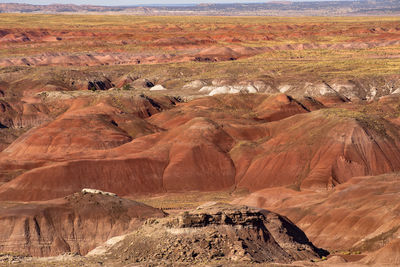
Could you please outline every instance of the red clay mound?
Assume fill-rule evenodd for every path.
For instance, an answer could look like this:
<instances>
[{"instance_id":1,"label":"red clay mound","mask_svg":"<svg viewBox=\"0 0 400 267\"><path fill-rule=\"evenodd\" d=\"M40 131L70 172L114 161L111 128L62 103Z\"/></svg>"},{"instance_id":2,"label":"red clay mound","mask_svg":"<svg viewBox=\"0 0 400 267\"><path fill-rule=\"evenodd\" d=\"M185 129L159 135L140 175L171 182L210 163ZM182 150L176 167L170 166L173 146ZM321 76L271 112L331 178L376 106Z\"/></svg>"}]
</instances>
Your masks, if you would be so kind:
<instances>
[{"instance_id":1,"label":"red clay mound","mask_svg":"<svg viewBox=\"0 0 400 267\"><path fill-rule=\"evenodd\" d=\"M100 150L110 148L121 145L132 140L128 134L116 126L114 121L110 116L104 115L91 115L69 116L67 114L60 118L33 132L31 132L23 136L12 145L7 148L4 152L13 157L29 157L32 159L38 156L43 158L52 154L56 154L62 157L66 154L91 150Z\"/></svg>"},{"instance_id":2,"label":"red clay mound","mask_svg":"<svg viewBox=\"0 0 400 267\"><path fill-rule=\"evenodd\" d=\"M272 95L264 94L232 95L225 94L209 97L197 99L184 104L181 104L176 108L158 114L148 119L148 121L162 128L170 129L183 124L196 117L205 117L224 125L228 127L233 124L251 125L255 127L259 126L263 127L262 122L277 120L301 113L307 112L307 108L303 107L299 102L283 94Z\"/></svg>"},{"instance_id":3,"label":"red clay mound","mask_svg":"<svg viewBox=\"0 0 400 267\"><path fill-rule=\"evenodd\" d=\"M228 47L219 47L215 46L213 47L207 48L198 53L200 54L198 55L205 56L211 56L228 57L236 57L240 54L237 53L232 49Z\"/></svg>"},{"instance_id":4,"label":"red clay mound","mask_svg":"<svg viewBox=\"0 0 400 267\"><path fill-rule=\"evenodd\" d=\"M398 236L400 229L400 219L397 214L400 210L400 197L398 193L400 189L398 174L385 174L387 175L354 178L343 184L337 186L331 191L317 193L308 191L300 192L289 189L279 188L271 188L255 192L240 202L249 205L271 209L285 215L298 225L307 235L314 244L332 250L375 251ZM384 257L377 256L395 249L398 243L384 248L377 255L376 264ZM375 255L369 260L375 263Z\"/></svg>"},{"instance_id":5,"label":"red clay mound","mask_svg":"<svg viewBox=\"0 0 400 267\"><path fill-rule=\"evenodd\" d=\"M267 50L264 48L240 47L229 47L214 46L207 48L203 49L195 55L198 61L204 60L202 61L215 61L234 60L247 57L253 56L264 52Z\"/></svg>"},{"instance_id":6,"label":"red clay mound","mask_svg":"<svg viewBox=\"0 0 400 267\"><path fill-rule=\"evenodd\" d=\"M400 240L399 237L376 252L369 255L364 259L361 261L367 264L372 265L395 266L399 266L400 264Z\"/></svg>"},{"instance_id":7,"label":"red clay mound","mask_svg":"<svg viewBox=\"0 0 400 267\"><path fill-rule=\"evenodd\" d=\"M68 252L84 254L114 236L121 235L138 227L144 219L152 217L161 217L165 216L162 211L137 202L113 196L88 193L77 193L61 199L57 199L50 202L20 203L3 203L0 208L0 250L4 252L9 251L18 252L35 256L47 256L56 255Z\"/></svg>"},{"instance_id":8,"label":"red clay mound","mask_svg":"<svg viewBox=\"0 0 400 267\"><path fill-rule=\"evenodd\" d=\"M27 103L24 101L10 101L0 100L0 124L4 127L10 128L25 127L31 127L38 126L41 124L50 120L49 115L49 109L44 104L40 103Z\"/></svg>"},{"instance_id":9,"label":"red clay mound","mask_svg":"<svg viewBox=\"0 0 400 267\"><path fill-rule=\"evenodd\" d=\"M152 135L137 139L129 143L109 151L97 154L97 159L78 160L52 164L48 166L34 169L23 174L0 188L0 198L4 200L43 200L61 197L86 187L91 187L114 192L122 195L144 193L156 193L160 192L193 190L210 191L226 189L234 185L234 165L227 154L232 144L232 139L216 124L208 120L199 118L191 121L167 133ZM29 189L30 194L22 194L18 193ZM91 153L87 155L96 158L96 154Z\"/></svg>"},{"instance_id":10,"label":"red clay mound","mask_svg":"<svg viewBox=\"0 0 400 267\"><path fill-rule=\"evenodd\" d=\"M115 159L99 160L87 160L69 161L62 163L58 163L28 171L0 187L0 198L3 200L46 200L64 196L80 190L85 187L98 188L102 190L111 191L123 195L138 193L142 193L164 192L162 179L163 171L167 164L167 155L165 152L162 159L157 159L150 155L139 155L135 157ZM28 194L21 193L30 191ZM161 157L156 154L155 157Z\"/></svg>"},{"instance_id":11,"label":"red clay mound","mask_svg":"<svg viewBox=\"0 0 400 267\"><path fill-rule=\"evenodd\" d=\"M219 125L212 121L202 118L196 118L176 129L170 131L164 139L164 140L173 144L169 152L169 164L165 169L163 175L163 182L166 190L170 192L175 191L197 190L204 191L224 189L228 188L234 185L234 177L235 169L233 163L227 153L231 148L234 141Z\"/></svg>"},{"instance_id":12,"label":"red clay mound","mask_svg":"<svg viewBox=\"0 0 400 267\"><path fill-rule=\"evenodd\" d=\"M177 37L163 38L155 40L152 44L155 46L170 46L175 48L178 47L193 46L211 44L217 42L209 38L195 38L191 37L187 36L189 37Z\"/></svg>"},{"instance_id":13,"label":"red clay mound","mask_svg":"<svg viewBox=\"0 0 400 267\"><path fill-rule=\"evenodd\" d=\"M8 158L30 159L57 158L69 158L70 154L90 151L103 150L119 146L132 140L132 138L141 136L159 131L159 129L147 123L142 119L175 105L174 100L164 97L154 100L150 98L138 96L134 98L106 98L96 105L90 106L92 98L78 99L72 102L68 110L53 121L30 131L23 135L4 151Z\"/></svg>"},{"instance_id":14,"label":"red clay mound","mask_svg":"<svg viewBox=\"0 0 400 267\"><path fill-rule=\"evenodd\" d=\"M355 176L385 173L400 169L400 150L397 144L397 128L388 123L379 122L369 118L355 118L352 112L339 109L329 109L293 116L267 125L270 135L258 142L240 143L231 153L236 169L238 186L248 188L253 191L268 187L293 185L298 188L327 189L344 182ZM241 153L248 153L247 164L243 164ZM249 146L254 148L252 153L248 154Z\"/></svg>"},{"instance_id":15,"label":"red clay mound","mask_svg":"<svg viewBox=\"0 0 400 267\"><path fill-rule=\"evenodd\" d=\"M284 94L279 94L270 97L264 101L255 109L258 119L268 121L273 121L280 120L284 118L289 117L296 114L305 113L309 111L308 109L299 102L291 97Z\"/></svg>"}]
</instances>

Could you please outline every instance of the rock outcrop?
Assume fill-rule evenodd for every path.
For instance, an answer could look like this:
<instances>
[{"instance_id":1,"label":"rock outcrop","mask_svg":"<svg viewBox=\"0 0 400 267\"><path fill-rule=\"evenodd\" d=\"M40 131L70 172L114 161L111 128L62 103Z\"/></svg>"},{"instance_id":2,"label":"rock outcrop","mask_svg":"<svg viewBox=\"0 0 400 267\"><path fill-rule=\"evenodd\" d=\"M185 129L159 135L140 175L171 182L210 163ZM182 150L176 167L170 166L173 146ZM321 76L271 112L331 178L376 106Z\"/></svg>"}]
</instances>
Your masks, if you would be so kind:
<instances>
[{"instance_id":1,"label":"rock outcrop","mask_svg":"<svg viewBox=\"0 0 400 267\"><path fill-rule=\"evenodd\" d=\"M115 193L107 192L96 189L85 188L80 191L84 194L97 194L110 196L117 197L117 195Z\"/></svg>"},{"instance_id":2,"label":"rock outcrop","mask_svg":"<svg viewBox=\"0 0 400 267\"><path fill-rule=\"evenodd\" d=\"M278 262L287 263L297 260L306 260L317 259L328 253L324 250L318 249L308 240L304 233L287 219L277 214L264 210L254 209L242 206L238 207L222 204L215 204L200 207L195 210L184 212L176 216L172 216L164 219L155 219L149 220L140 228L127 236L108 250L105 254L107 257L123 259L127 262L156 262L161 263L176 262L198 264L217 262L246 263Z\"/></svg>"}]
</instances>

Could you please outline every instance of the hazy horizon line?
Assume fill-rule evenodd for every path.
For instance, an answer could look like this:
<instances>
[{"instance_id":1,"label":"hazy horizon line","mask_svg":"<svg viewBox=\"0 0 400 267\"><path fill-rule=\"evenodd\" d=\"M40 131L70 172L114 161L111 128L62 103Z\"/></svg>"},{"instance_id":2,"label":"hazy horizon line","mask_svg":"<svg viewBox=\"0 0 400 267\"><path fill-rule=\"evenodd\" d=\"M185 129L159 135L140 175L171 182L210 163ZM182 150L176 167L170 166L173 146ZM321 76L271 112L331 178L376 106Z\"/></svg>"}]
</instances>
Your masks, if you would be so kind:
<instances>
[{"instance_id":1,"label":"hazy horizon line","mask_svg":"<svg viewBox=\"0 0 400 267\"><path fill-rule=\"evenodd\" d=\"M4 1L0 0L0 4L17 4L38 5L42 6L55 5L62 5L91 6L117 6L121 7L138 6L192 6L204 4L262 4L278 2L327 2L358 2L361 0L280 0L271 0L259 1L261 0L253 1L229 1L222 0L212 1L195 1L188 3L183 3L176 1L169 3L161 3L157 2L157 0L151 3L134 3L130 4L126 3L117 4L103 3L87 3L90 2L96 2L100 0L78 1L81 3L75 3L74 1L54 0L47 0L31 1L27 0L19 1Z\"/></svg>"}]
</instances>

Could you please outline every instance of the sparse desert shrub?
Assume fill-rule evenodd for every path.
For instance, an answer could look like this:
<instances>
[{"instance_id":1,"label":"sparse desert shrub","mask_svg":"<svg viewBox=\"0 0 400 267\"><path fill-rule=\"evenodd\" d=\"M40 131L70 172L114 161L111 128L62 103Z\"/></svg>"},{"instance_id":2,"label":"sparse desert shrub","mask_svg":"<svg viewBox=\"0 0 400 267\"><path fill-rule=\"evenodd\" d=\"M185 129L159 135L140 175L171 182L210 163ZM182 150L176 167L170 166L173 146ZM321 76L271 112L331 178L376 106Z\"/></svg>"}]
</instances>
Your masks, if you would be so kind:
<instances>
[{"instance_id":1,"label":"sparse desert shrub","mask_svg":"<svg viewBox=\"0 0 400 267\"><path fill-rule=\"evenodd\" d=\"M126 84L121 88L124 90L131 90L131 85L130 84Z\"/></svg>"}]
</instances>

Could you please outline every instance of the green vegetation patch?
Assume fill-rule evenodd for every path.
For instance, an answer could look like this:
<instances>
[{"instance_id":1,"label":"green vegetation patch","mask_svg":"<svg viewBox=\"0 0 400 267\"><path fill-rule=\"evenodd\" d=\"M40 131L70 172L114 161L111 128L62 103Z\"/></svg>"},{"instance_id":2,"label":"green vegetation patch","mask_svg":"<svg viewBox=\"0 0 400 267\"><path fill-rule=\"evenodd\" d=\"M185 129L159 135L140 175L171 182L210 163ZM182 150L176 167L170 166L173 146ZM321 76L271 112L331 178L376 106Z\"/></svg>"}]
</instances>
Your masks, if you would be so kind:
<instances>
[{"instance_id":1,"label":"green vegetation patch","mask_svg":"<svg viewBox=\"0 0 400 267\"><path fill-rule=\"evenodd\" d=\"M363 126L374 131L382 136L388 137L388 133L386 131L385 122L384 118L377 116L366 114L359 111L351 110L340 108L332 108L328 109L324 109L320 111L326 116L329 117L343 118L354 119Z\"/></svg>"}]
</instances>

